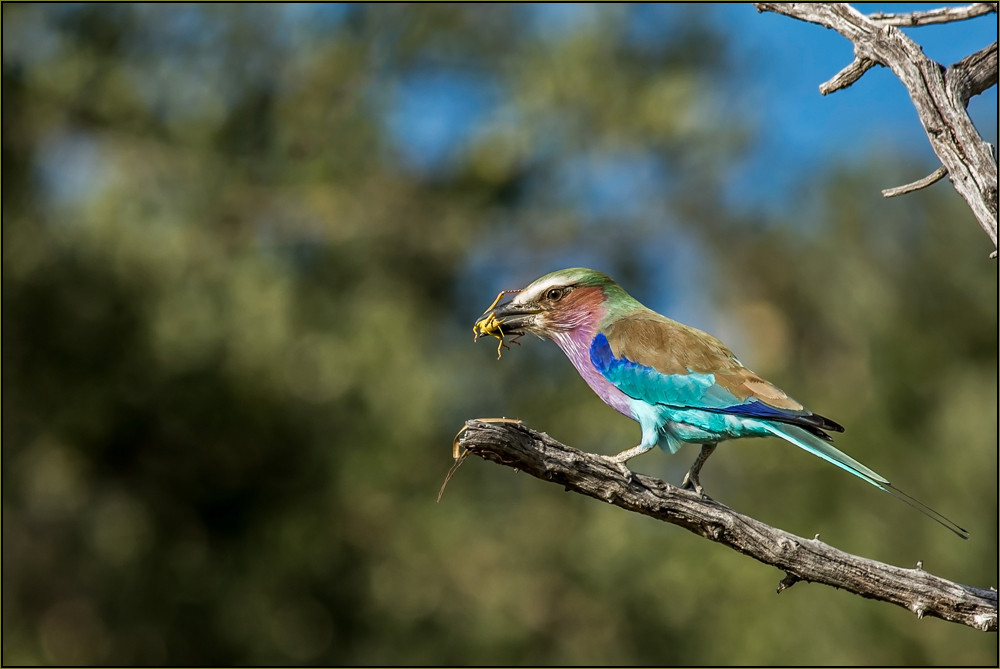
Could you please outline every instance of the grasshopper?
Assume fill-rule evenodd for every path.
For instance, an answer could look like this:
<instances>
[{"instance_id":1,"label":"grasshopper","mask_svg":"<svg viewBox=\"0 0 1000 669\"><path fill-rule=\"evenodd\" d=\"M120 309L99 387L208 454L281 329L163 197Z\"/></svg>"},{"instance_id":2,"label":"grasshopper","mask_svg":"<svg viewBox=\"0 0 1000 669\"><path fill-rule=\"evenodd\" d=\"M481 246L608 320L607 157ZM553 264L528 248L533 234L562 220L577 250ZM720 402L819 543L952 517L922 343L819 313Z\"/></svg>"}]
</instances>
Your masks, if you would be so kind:
<instances>
[{"instance_id":1,"label":"grasshopper","mask_svg":"<svg viewBox=\"0 0 1000 669\"><path fill-rule=\"evenodd\" d=\"M498 350L498 361L501 357L503 348L511 348L504 343L506 335L503 331L501 326L503 321L497 318L493 310L503 297L507 294L520 292L520 290L505 290L500 292L494 301L486 311L484 316L479 319L475 324L473 328L474 334L474 341L477 341L479 336L491 336L499 339ZM511 343L517 343L521 335L517 335L511 341Z\"/></svg>"}]
</instances>

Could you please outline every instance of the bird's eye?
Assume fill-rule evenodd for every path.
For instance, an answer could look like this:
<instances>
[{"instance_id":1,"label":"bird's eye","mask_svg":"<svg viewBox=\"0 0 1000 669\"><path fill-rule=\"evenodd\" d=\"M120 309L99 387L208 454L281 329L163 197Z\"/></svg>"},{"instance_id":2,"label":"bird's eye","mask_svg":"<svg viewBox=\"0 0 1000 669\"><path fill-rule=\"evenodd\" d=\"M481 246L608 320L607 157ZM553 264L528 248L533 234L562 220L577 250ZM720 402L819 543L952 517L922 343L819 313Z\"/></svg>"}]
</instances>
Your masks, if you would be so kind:
<instances>
[{"instance_id":1,"label":"bird's eye","mask_svg":"<svg viewBox=\"0 0 1000 669\"><path fill-rule=\"evenodd\" d=\"M558 301L563 295L563 289L558 288L554 288L546 291L546 298L551 301Z\"/></svg>"}]
</instances>

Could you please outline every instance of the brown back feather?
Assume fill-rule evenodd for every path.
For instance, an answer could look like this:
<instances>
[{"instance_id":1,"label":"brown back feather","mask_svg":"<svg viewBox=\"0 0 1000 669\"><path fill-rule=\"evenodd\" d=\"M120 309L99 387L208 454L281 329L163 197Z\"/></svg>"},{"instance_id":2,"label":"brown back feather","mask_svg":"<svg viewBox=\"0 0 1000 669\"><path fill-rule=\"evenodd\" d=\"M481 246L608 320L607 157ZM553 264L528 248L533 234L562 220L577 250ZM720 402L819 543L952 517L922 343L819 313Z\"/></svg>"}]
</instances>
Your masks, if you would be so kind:
<instances>
[{"instance_id":1,"label":"brown back feather","mask_svg":"<svg viewBox=\"0 0 1000 669\"><path fill-rule=\"evenodd\" d=\"M742 401L752 397L774 408L793 411L803 411L804 407L781 390L743 366L723 343L713 336L650 311L646 313L620 319L605 329L604 333L616 358L623 358L652 368L665 375L697 373L714 374L716 382Z\"/></svg>"}]
</instances>

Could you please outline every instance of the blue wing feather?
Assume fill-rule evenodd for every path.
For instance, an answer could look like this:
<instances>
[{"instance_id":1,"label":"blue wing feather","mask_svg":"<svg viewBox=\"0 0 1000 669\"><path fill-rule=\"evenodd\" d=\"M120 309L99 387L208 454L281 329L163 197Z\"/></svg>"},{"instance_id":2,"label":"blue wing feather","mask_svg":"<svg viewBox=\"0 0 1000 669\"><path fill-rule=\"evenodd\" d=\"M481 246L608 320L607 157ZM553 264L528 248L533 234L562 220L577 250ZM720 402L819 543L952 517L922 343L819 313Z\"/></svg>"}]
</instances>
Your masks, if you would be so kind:
<instances>
[{"instance_id":1,"label":"blue wing feather","mask_svg":"<svg viewBox=\"0 0 1000 669\"><path fill-rule=\"evenodd\" d=\"M605 335L600 332L593 341L590 350L591 360L597 370L616 387L630 397L650 403L767 420L788 421L800 421L803 416L778 409L752 398L742 401L717 383L713 374L690 372L686 374L663 374L652 368L629 360L616 358Z\"/></svg>"}]
</instances>

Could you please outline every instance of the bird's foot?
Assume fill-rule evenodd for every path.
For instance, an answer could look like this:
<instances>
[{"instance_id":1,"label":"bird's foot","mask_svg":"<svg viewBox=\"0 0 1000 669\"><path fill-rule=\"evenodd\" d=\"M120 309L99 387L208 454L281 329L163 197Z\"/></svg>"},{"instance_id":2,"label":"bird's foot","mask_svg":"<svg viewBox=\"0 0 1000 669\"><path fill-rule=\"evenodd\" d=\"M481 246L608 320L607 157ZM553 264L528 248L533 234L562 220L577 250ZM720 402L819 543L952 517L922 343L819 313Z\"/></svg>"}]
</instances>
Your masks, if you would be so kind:
<instances>
[{"instance_id":1,"label":"bird's foot","mask_svg":"<svg viewBox=\"0 0 1000 669\"><path fill-rule=\"evenodd\" d=\"M610 466L621 474L625 481L630 484L633 479L633 474L626 465L625 462L617 460L612 457L607 457Z\"/></svg>"},{"instance_id":2,"label":"bird's foot","mask_svg":"<svg viewBox=\"0 0 1000 669\"><path fill-rule=\"evenodd\" d=\"M623 451L613 456L602 456L609 462L610 466L620 472L628 484L633 482L633 475L626 465L629 460L636 456L646 452L652 448L653 444L641 444L637 446Z\"/></svg>"},{"instance_id":3,"label":"bird's foot","mask_svg":"<svg viewBox=\"0 0 1000 669\"><path fill-rule=\"evenodd\" d=\"M692 490L702 497L706 497L704 490L700 483L699 476L702 468L709 456L713 453L716 448L717 444L704 444L699 455L686 474L681 485L682 489Z\"/></svg>"},{"instance_id":4,"label":"bird's foot","mask_svg":"<svg viewBox=\"0 0 1000 669\"><path fill-rule=\"evenodd\" d=\"M706 497L703 487L700 483L698 475L689 470L685 475L680 488L687 490L691 490L697 493L699 496Z\"/></svg>"}]
</instances>

